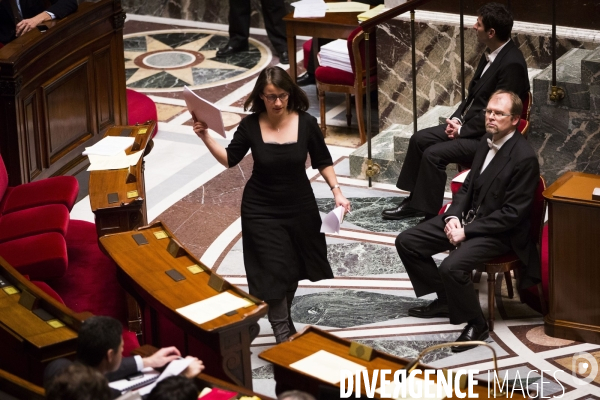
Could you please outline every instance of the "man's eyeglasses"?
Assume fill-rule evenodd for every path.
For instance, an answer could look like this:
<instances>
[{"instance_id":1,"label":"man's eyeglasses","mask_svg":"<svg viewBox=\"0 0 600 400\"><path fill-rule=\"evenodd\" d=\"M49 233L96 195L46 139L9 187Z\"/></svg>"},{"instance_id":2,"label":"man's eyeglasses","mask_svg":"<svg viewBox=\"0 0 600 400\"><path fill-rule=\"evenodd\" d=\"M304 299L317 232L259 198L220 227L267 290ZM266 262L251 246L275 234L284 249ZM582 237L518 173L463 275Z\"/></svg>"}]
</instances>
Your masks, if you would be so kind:
<instances>
[{"instance_id":1,"label":"man's eyeglasses","mask_svg":"<svg viewBox=\"0 0 600 400\"><path fill-rule=\"evenodd\" d=\"M283 93L279 95L277 95L271 94L267 95L263 93L263 97L268 101L271 103L277 102L276 101L277 99L281 100L283 102L287 100L289 96L289 94L287 93Z\"/></svg>"},{"instance_id":2,"label":"man's eyeglasses","mask_svg":"<svg viewBox=\"0 0 600 400\"><path fill-rule=\"evenodd\" d=\"M509 114L503 113L496 111L487 109L483 109L482 112L488 117L492 116L493 115L498 118L501 117L507 117L512 115L514 114Z\"/></svg>"}]
</instances>

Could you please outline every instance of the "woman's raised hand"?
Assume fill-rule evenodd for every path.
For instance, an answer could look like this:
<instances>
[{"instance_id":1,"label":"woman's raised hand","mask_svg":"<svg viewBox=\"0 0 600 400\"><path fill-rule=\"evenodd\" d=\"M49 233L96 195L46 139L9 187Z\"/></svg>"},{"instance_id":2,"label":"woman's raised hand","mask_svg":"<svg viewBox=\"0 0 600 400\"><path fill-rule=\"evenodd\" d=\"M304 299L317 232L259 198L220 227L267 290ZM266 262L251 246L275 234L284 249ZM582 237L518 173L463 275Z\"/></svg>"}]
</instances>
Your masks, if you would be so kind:
<instances>
[{"instance_id":1,"label":"woman's raised hand","mask_svg":"<svg viewBox=\"0 0 600 400\"><path fill-rule=\"evenodd\" d=\"M207 131L208 127L206 123L202 121L198 121L194 123L193 128L193 129L197 136L201 138L203 138L208 133Z\"/></svg>"}]
</instances>

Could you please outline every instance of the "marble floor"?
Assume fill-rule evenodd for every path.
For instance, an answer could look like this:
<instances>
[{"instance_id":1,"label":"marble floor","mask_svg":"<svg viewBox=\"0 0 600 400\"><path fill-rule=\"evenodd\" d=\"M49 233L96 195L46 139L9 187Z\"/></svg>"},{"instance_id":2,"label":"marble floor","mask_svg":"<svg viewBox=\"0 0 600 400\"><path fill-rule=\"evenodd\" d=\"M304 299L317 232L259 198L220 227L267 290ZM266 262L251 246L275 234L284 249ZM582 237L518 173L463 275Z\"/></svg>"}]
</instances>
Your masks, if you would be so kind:
<instances>
[{"instance_id":1,"label":"marble floor","mask_svg":"<svg viewBox=\"0 0 600 400\"><path fill-rule=\"evenodd\" d=\"M125 25L125 54L128 86L150 95L157 105L159 117L159 131L154 140L154 149L146 158L146 197L149 221L160 220L166 223L183 244L207 265L231 282L248 290L242 259L240 204L243 188L252 171L252 156L248 155L238 167L227 170L216 162L191 129L191 118L180 96L185 84L223 109L228 138L214 137L223 145L227 144L244 114L242 103L253 87L258 72L267 65L278 65L278 61L263 31L253 30L250 51L225 59L217 59L215 51L227 38L227 27L167 19L129 15ZM418 220L398 222L380 220L380 211L406 195L391 185L377 184L368 189L366 182L350 178L348 157L359 143L356 122L346 128L344 96L328 96L327 119L330 133L327 140L344 193L352 202L354 211L346 217L339 234L327 235L328 257L335 274L335 279L318 282L301 281L292 309L297 328L311 324L344 338L354 340L401 357L412 358L429 345L451 341L457 337L462 327L449 324L447 319L424 320L407 316L407 308L426 303L430 298L416 298L409 279L394 247L394 240L398 233L416 224ZM600 346L552 338L543 334L543 317L516 299L508 298L501 276L498 282L496 325L489 341L499 356L500 375L535 390L543 386L543 397L561 396L564 387L564 399L600 399L600 375L588 383L572 376L581 353L588 353L600 361ZM492 365L490 351L481 347L458 354L441 349L427 355L424 361L436 367L478 369L483 379ZM261 320L261 332L251 345L254 391L273 397L275 385L271 366L257 357L261 352L275 344L268 321ZM307 169L320 210L325 213L333 207L331 192L316 170ZM72 218L93 221L88 198L83 196L72 211ZM487 313L487 281L482 278L477 286L482 307ZM318 117L318 104L313 85L306 88L311 101L310 113ZM299 46L298 57L301 69L302 52ZM440 253L435 259L442 260L445 255Z\"/></svg>"}]
</instances>

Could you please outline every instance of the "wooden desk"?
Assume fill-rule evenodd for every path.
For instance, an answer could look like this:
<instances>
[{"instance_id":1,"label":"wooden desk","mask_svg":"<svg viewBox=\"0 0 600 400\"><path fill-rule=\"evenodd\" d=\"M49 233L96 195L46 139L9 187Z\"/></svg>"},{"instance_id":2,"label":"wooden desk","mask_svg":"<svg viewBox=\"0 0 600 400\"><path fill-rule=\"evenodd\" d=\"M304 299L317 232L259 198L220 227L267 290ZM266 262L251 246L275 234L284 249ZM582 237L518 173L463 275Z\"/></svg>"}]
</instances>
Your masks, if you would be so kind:
<instances>
[{"instance_id":1,"label":"wooden desk","mask_svg":"<svg viewBox=\"0 0 600 400\"><path fill-rule=\"evenodd\" d=\"M206 374L207 373L202 373L197 376L194 379L196 385L200 391L207 387L214 388L219 388L231 391L236 392L240 395L249 396L256 396L263 400L274 400L261 394L256 393L244 387L241 387ZM148 345L144 345L132 351L132 354L136 354L145 357L149 356L158 350L156 347Z\"/></svg>"},{"instance_id":2,"label":"wooden desk","mask_svg":"<svg viewBox=\"0 0 600 400\"><path fill-rule=\"evenodd\" d=\"M147 224L145 184L144 175L144 158L153 147L152 136L156 128L156 122L153 121L147 125L125 126L115 126L110 128L104 136L131 136L135 138L134 145L126 151L126 155L139 151L144 151L144 155L140 159L137 164L128 169L91 171L89 179L89 195L91 208L95 215L96 229L99 237L108 234L130 231ZM117 201L112 204L109 200L109 195L114 193L117 195Z\"/></svg>"},{"instance_id":3,"label":"wooden desk","mask_svg":"<svg viewBox=\"0 0 600 400\"><path fill-rule=\"evenodd\" d=\"M310 36L314 38L339 39L347 39L351 32L359 25L357 17L360 13L346 12L326 13L325 17L321 18L293 18L293 12L282 18L286 23L286 28L290 73L292 78L296 83L297 75L296 48L296 36Z\"/></svg>"},{"instance_id":4,"label":"wooden desk","mask_svg":"<svg viewBox=\"0 0 600 400\"><path fill-rule=\"evenodd\" d=\"M268 305L225 281L205 266L188 251L181 246L181 256L175 258L167 251L173 234L162 223L158 222L150 226L141 228L135 231L104 236L100 238L100 245L104 250L118 265L117 276L120 282L128 292L136 298L142 310L144 343L159 347L175 345L185 354L193 355L203 360L207 367L205 372L217 377L251 389L252 385L250 357L250 339L258 334L258 319L265 315ZM218 291L209 286L209 280L215 280L222 283L222 290L250 300L256 304L245 308L238 309L234 315L224 315L202 324L197 324L178 313L175 309L218 295ZM174 269L184 276L185 280L175 281L164 272ZM149 244L138 245L132 236L136 234L142 234ZM193 265L199 266L204 272L194 274L186 268ZM165 231L169 238L157 239L153 233Z\"/></svg>"},{"instance_id":5,"label":"wooden desk","mask_svg":"<svg viewBox=\"0 0 600 400\"><path fill-rule=\"evenodd\" d=\"M14 398L24 400L45 400L45 390L41 387L33 384L5 371L0 370L0 399L4 399L6 394Z\"/></svg>"},{"instance_id":6,"label":"wooden desk","mask_svg":"<svg viewBox=\"0 0 600 400\"><path fill-rule=\"evenodd\" d=\"M9 176L9 185L13 186L55 175L74 174L80 171L87 158L81 154L85 147L90 146L100 139L108 127L127 122L127 110L122 31L125 17L120 0L100 0L92 2L81 1L78 11L60 20L44 22L49 28L44 34L35 29L9 43L0 50L0 151Z\"/></svg>"},{"instance_id":7,"label":"wooden desk","mask_svg":"<svg viewBox=\"0 0 600 400\"><path fill-rule=\"evenodd\" d=\"M75 313L52 298L25 278L0 257L0 278L8 284L0 292L0 343L2 343L2 357L0 357L0 369L15 375L25 380L38 385L42 384L43 371L48 363L54 359L64 357L73 358L76 351L76 344L77 332L83 320L90 316L90 313ZM46 322L32 311L42 310L54 318ZM4 289L9 286L15 288L18 292L14 294L8 294ZM48 323L60 322L59 327L55 328Z\"/></svg>"},{"instance_id":8,"label":"wooden desk","mask_svg":"<svg viewBox=\"0 0 600 400\"><path fill-rule=\"evenodd\" d=\"M595 187L600 187L600 176L568 171L542 193L549 203L549 312L545 318L545 334L555 337L591 343L600 344L600 297L597 292L600 285L600 246L600 201L592 201L592 192Z\"/></svg>"},{"instance_id":9,"label":"wooden desk","mask_svg":"<svg viewBox=\"0 0 600 400\"><path fill-rule=\"evenodd\" d=\"M409 362L409 360L374 350L371 361L366 361L349 355L350 342L314 327L310 326L292 337L290 342L282 343L262 352L259 357L274 364L274 373L277 384L276 390L278 394L286 390L295 389L301 389L318 397L321 387L335 388L334 392L339 394L339 383L334 386L327 382L293 369L289 365L313 354L320 350L324 350L328 352L367 367L371 378L375 369L388 369L392 371L392 376L389 380L393 380L393 374L396 370L404 368ZM487 383L479 379L479 385L474 387L473 392L479 395L480 399L488 399ZM517 390L513 398L524 399ZM360 389L363 395L365 393L361 383ZM376 399L381 397L375 393ZM427 367L419 364L422 369ZM452 398L457 398L456 392ZM462 392L467 393L465 388Z\"/></svg>"}]
</instances>

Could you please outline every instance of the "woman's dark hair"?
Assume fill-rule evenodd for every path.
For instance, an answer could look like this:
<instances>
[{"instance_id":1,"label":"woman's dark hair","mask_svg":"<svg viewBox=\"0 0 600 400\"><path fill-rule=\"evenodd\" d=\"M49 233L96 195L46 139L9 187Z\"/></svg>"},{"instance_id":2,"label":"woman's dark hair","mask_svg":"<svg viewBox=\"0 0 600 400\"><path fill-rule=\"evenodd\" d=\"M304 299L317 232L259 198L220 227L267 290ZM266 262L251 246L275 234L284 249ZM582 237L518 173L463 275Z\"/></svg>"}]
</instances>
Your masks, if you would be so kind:
<instances>
[{"instance_id":1,"label":"woman's dark hair","mask_svg":"<svg viewBox=\"0 0 600 400\"><path fill-rule=\"evenodd\" d=\"M51 381L46 390L46 398L49 400L107 400L112 399L112 394L107 381L103 374L94 368L78 363L74 363L68 367Z\"/></svg>"},{"instance_id":2,"label":"woman's dark hair","mask_svg":"<svg viewBox=\"0 0 600 400\"><path fill-rule=\"evenodd\" d=\"M260 96L267 85L271 84L287 92L289 95L287 107L287 111L306 111L309 106L309 102L305 93L291 78L288 73L279 67L267 67L262 71L258 77L254 88L244 104L244 110L251 109L249 110L255 113L265 112L266 108L263 100Z\"/></svg>"},{"instance_id":3,"label":"woman's dark hair","mask_svg":"<svg viewBox=\"0 0 600 400\"><path fill-rule=\"evenodd\" d=\"M198 394L199 392L192 380L182 376L172 376L165 379L158 383L151 392L147 399L148 400L194 400L198 399Z\"/></svg>"},{"instance_id":4,"label":"woman's dark hair","mask_svg":"<svg viewBox=\"0 0 600 400\"><path fill-rule=\"evenodd\" d=\"M479 8L477 12L480 17L481 15L483 25L486 32L493 28L495 31L496 37L501 41L506 42L510 37L513 24L513 17L511 13L504 5L497 3L487 3Z\"/></svg>"}]
</instances>

